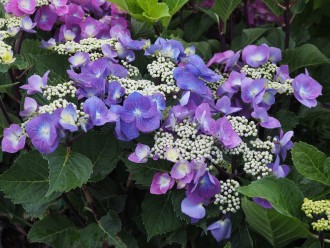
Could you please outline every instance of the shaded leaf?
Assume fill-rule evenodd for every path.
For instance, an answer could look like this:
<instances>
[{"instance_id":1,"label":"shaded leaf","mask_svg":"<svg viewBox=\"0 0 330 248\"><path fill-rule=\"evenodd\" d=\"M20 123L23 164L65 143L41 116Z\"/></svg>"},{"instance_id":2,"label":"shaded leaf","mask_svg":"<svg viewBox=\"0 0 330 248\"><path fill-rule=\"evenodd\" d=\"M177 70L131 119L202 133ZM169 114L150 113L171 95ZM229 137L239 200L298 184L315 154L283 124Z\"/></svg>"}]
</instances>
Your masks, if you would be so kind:
<instances>
[{"instance_id":1,"label":"shaded leaf","mask_svg":"<svg viewBox=\"0 0 330 248\"><path fill-rule=\"evenodd\" d=\"M214 4L213 10L220 18L223 22L226 22L234 10L242 1L240 0L218 0L216 1L215 2L215 6Z\"/></svg>"}]
</instances>

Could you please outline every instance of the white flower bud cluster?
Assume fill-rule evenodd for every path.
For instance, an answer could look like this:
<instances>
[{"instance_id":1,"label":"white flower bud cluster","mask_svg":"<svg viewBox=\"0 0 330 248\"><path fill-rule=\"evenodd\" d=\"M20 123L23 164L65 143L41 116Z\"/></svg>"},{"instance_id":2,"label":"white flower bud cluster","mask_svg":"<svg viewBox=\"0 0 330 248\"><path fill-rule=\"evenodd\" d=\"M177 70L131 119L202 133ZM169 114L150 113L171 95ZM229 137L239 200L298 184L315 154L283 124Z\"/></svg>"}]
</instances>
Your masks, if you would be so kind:
<instances>
[{"instance_id":1,"label":"white flower bud cluster","mask_svg":"<svg viewBox=\"0 0 330 248\"><path fill-rule=\"evenodd\" d=\"M77 89L76 88L74 85L73 81L69 81L62 84L58 84L54 86L50 85L47 85L44 90L43 95L47 100L51 100L51 98L55 97L60 99L68 95L72 97L73 98L75 97Z\"/></svg>"},{"instance_id":2,"label":"white flower bud cluster","mask_svg":"<svg viewBox=\"0 0 330 248\"><path fill-rule=\"evenodd\" d=\"M292 95L294 91L293 86L292 88L292 83L293 79L289 79L284 82L284 83L273 81L268 81L268 82L265 88L274 89L280 94Z\"/></svg>"},{"instance_id":3,"label":"white flower bud cluster","mask_svg":"<svg viewBox=\"0 0 330 248\"><path fill-rule=\"evenodd\" d=\"M47 105L40 106L38 110L38 114L49 113L51 114L52 113L57 109L60 108L64 108L71 103L66 100L61 98L56 100ZM74 105L75 107L77 106L75 105Z\"/></svg>"},{"instance_id":4,"label":"white flower bud cluster","mask_svg":"<svg viewBox=\"0 0 330 248\"><path fill-rule=\"evenodd\" d=\"M58 44L58 45L52 48L53 49L59 54L72 55L77 52L86 52L90 54L90 58L91 60L95 60L104 56L102 52L101 47L103 44L108 44L112 47L115 47L115 42L116 44L117 40L112 38L110 39L104 39L90 38L86 38L81 40L80 39L79 43L74 41L66 41L66 42L62 44Z\"/></svg>"},{"instance_id":5,"label":"white flower bud cluster","mask_svg":"<svg viewBox=\"0 0 330 248\"><path fill-rule=\"evenodd\" d=\"M37 7L48 5L49 5L49 1L47 0L37 0Z\"/></svg>"},{"instance_id":6,"label":"white flower bud cluster","mask_svg":"<svg viewBox=\"0 0 330 248\"><path fill-rule=\"evenodd\" d=\"M122 65L128 70L128 77L131 78L138 77L140 74L140 72L138 68L134 66L123 60L121 60Z\"/></svg>"},{"instance_id":7,"label":"white flower bud cluster","mask_svg":"<svg viewBox=\"0 0 330 248\"><path fill-rule=\"evenodd\" d=\"M12 15L6 15L6 17L4 18L0 18L0 28L3 29L7 28L8 29L14 27L20 27L20 25L21 17L17 17Z\"/></svg>"},{"instance_id":8,"label":"white flower bud cluster","mask_svg":"<svg viewBox=\"0 0 330 248\"><path fill-rule=\"evenodd\" d=\"M266 166L273 161L273 155L268 151L261 151L246 149L246 153L243 153L244 166L244 170L246 173L255 177L258 179L260 179L265 176L272 174L272 170Z\"/></svg>"},{"instance_id":9,"label":"white flower bud cluster","mask_svg":"<svg viewBox=\"0 0 330 248\"><path fill-rule=\"evenodd\" d=\"M175 78L174 80L173 72L175 68L175 64L169 59L171 58L167 58L163 57L160 53L158 55L154 56L156 59L151 63L147 65L147 68L150 75L154 78L159 78L161 82L157 87L158 87L160 91L165 93L166 94L177 93L179 90L175 83Z\"/></svg>"},{"instance_id":10,"label":"white flower bud cluster","mask_svg":"<svg viewBox=\"0 0 330 248\"><path fill-rule=\"evenodd\" d=\"M250 136L256 137L258 133L257 127L253 121L248 121L248 119L246 117L242 116L227 116L227 118L231 124L235 132L241 137L252 137Z\"/></svg>"},{"instance_id":11,"label":"white flower bud cluster","mask_svg":"<svg viewBox=\"0 0 330 248\"><path fill-rule=\"evenodd\" d=\"M221 192L220 194L216 194L215 197L216 198L214 202L215 205L220 205L219 208L222 213L223 214L232 213L236 213L240 208L240 200L239 195L237 191L238 186L239 188L239 184L237 181L230 179L225 180L227 181L220 181L221 188Z\"/></svg>"},{"instance_id":12,"label":"white flower bud cluster","mask_svg":"<svg viewBox=\"0 0 330 248\"><path fill-rule=\"evenodd\" d=\"M155 134L155 144L152 150L155 155L163 158L167 148L176 147L182 159L189 161L196 160L203 161L208 160L211 167L213 163L214 164L219 164L223 159L222 152L218 147L215 142L216 138L202 134L198 134L197 127L196 123L189 122L188 120L185 120L181 123L176 124L173 130L176 135L175 139L171 133L160 131Z\"/></svg>"},{"instance_id":13,"label":"white flower bud cluster","mask_svg":"<svg viewBox=\"0 0 330 248\"><path fill-rule=\"evenodd\" d=\"M223 147L223 151L225 154L234 155L238 155L243 154L248 150L250 149L248 148L246 143L242 141L237 147L229 149L230 148Z\"/></svg>"},{"instance_id":14,"label":"white flower bud cluster","mask_svg":"<svg viewBox=\"0 0 330 248\"><path fill-rule=\"evenodd\" d=\"M256 138L255 140L251 140L250 143L251 144L253 148L258 149L262 149L271 151L275 146L275 144L271 141L270 140L264 141L260 140L262 139ZM272 137L268 137L269 140Z\"/></svg>"},{"instance_id":15,"label":"white flower bud cluster","mask_svg":"<svg viewBox=\"0 0 330 248\"><path fill-rule=\"evenodd\" d=\"M158 87L151 81L142 79L140 80L135 80L127 78L119 78L116 80L111 80L108 82L117 81L125 88L125 95L128 95L136 91L142 94L143 95L151 95L155 93L162 93L165 97L165 95L163 92L159 91Z\"/></svg>"},{"instance_id":16,"label":"white flower bud cluster","mask_svg":"<svg viewBox=\"0 0 330 248\"><path fill-rule=\"evenodd\" d=\"M257 68L253 68L247 65L243 66L241 70L241 72L247 73L246 74L247 76L252 78L253 79L257 79L264 78L270 80L271 80L275 77L274 76L276 73L277 66L276 65L271 63L272 62L268 62L263 65Z\"/></svg>"}]
</instances>

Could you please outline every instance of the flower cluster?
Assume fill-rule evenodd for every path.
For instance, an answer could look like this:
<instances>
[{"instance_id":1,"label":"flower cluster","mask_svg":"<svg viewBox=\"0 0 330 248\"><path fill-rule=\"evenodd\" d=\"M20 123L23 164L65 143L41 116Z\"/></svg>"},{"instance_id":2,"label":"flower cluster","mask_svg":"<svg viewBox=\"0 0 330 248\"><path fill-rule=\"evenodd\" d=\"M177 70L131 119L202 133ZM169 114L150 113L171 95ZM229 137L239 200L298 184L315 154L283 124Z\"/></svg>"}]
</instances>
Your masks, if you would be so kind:
<instances>
[{"instance_id":1,"label":"flower cluster","mask_svg":"<svg viewBox=\"0 0 330 248\"><path fill-rule=\"evenodd\" d=\"M330 231L330 218L329 220L330 214L330 200L325 200L313 201L306 198L305 198L302 206L302 210L305 212L306 216L314 220L311 224L314 230L319 231L317 232L326 231Z\"/></svg>"},{"instance_id":2,"label":"flower cluster","mask_svg":"<svg viewBox=\"0 0 330 248\"><path fill-rule=\"evenodd\" d=\"M228 213L235 213L240 207L240 199L236 190L240 183L239 176L244 174L254 181L268 175L284 178L290 171L289 167L283 164L287 152L292 146L293 131L283 133L280 122L269 114L277 94L294 94L297 100L309 108L316 105L316 99L321 93L321 86L306 73L290 79L287 66L278 66L281 56L280 50L266 45L249 45L240 52L227 51L215 55L206 65L192 47L186 48L178 41L159 38L152 46L149 41L134 41L126 33L116 37L99 40L98 36L69 41L61 45L71 44L74 50L65 50L71 65L68 73L70 81L55 85L48 85L48 71L43 76L35 75L28 78L28 84L21 87L29 96L25 98L24 107L20 114L26 121L20 125L14 124L5 130L2 145L3 151L16 152L23 148L28 137L36 149L45 154L55 151L61 140L70 141L73 132L86 132L94 127L113 124L116 137L123 141L130 141L139 137L140 133L153 133L155 140L152 147L139 143L133 153L129 155L129 160L136 163L147 163L149 159L158 160L167 160L172 166L169 171L160 171L154 175L150 189L151 194L164 194L171 190L184 190L185 196L181 203L181 211L190 217L193 224L207 216L207 207L217 203L222 220L212 223L208 228L218 242L230 236L231 224ZM137 68L130 64L134 59L136 50L143 50L150 61L143 76ZM41 106L33 98L33 94L42 94L49 104ZM213 64L223 64L215 71L209 67ZM263 137L264 129L274 136ZM89 46L85 42L95 41L96 46Z\"/></svg>"}]
</instances>

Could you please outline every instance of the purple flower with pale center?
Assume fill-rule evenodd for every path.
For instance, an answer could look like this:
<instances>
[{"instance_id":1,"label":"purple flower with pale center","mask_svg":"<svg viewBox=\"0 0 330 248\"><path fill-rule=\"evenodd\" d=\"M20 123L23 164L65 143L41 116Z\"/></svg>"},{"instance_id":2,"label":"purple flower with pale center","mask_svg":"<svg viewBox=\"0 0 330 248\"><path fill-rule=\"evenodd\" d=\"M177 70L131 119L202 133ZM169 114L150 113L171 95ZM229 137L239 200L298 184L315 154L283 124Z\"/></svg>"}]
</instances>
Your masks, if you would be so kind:
<instances>
[{"instance_id":1,"label":"purple flower with pale center","mask_svg":"<svg viewBox=\"0 0 330 248\"><path fill-rule=\"evenodd\" d=\"M77 112L74 106L70 103L69 105L64 108L61 112L60 116L59 123L63 129L73 132L78 130L77 122L78 116L77 117Z\"/></svg>"},{"instance_id":2,"label":"purple flower with pale center","mask_svg":"<svg viewBox=\"0 0 330 248\"><path fill-rule=\"evenodd\" d=\"M141 143L137 144L136 149L135 147L135 152L130 154L128 158L131 162L138 163L146 163L149 155L150 153L150 147L148 145L140 144Z\"/></svg>"},{"instance_id":3,"label":"purple flower with pale center","mask_svg":"<svg viewBox=\"0 0 330 248\"><path fill-rule=\"evenodd\" d=\"M25 32L32 33L36 33L36 31L32 29L36 26L36 23L33 23L30 17L29 16L25 16L25 17L21 19L20 24L21 29L25 31Z\"/></svg>"},{"instance_id":4,"label":"purple flower with pale center","mask_svg":"<svg viewBox=\"0 0 330 248\"><path fill-rule=\"evenodd\" d=\"M137 92L133 92L126 98L123 104L123 107L121 115L121 120L128 124L132 124L140 131L145 133L154 131L155 129L159 128L161 119L161 115L159 113L157 109L157 104L150 100L149 96L144 96Z\"/></svg>"},{"instance_id":5,"label":"purple flower with pale center","mask_svg":"<svg viewBox=\"0 0 330 248\"><path fill-rule=\"evenodd\" d=\"M89 16L80 24L81 30L81 36L84 38L88 38L97 36L98 33L100 29L101 25L101 23L97 20Z\"/></svg>"},{"instance_id":6,"label":"purple flower with pale center","mask_svg":"<svg viewBox=\"0 0 330 248\"><path fill-rule=\"evenodd\" d=\"M115 47L117 54L117 56L121 59L125 59L129 62L133 61L135 59L135 55L133 51L131 50L141 50L144 45L144 42L142 41L138 41L132 40L130 36L124 33L119 33L113 38L118 38L118 42L116 43Z\"/></svg>"},{"instance_id":7,"label":"purple flower with pale center","mask_svg":"<svg viewBox=\"0 0 330 248\"><path fill-rule=\"evenodd\" d=\"M212 236L215 238L218 243L222 241L222 240L229 239L231 234L231 230L232 226L231 221L229 218L225 218L224 220L219 220L215 222L209 226L207 228L208 231L211 231Z\"/></svg>"},{"instance_id":8,"label":"purple flower with pale center","mask_svg":"<svg viewBox=\"0 0 330 248\"><path fill-rule=\"evenodd\" d=\"M272 117L269 116L265 108L255 106L254 110L251 114L251 116L259 120L260 120L260 125L265 128L270 129L278 128L282 126L281 125L279 121L276 118Z\"/></svg>"},{"instance_id":9,"label":"purple flower with pale center","mask_svg":"<svg viewBox=\"0 0 330 248\"><path fill-rule=\"evenodd\" d=\"M78 52L73 56L71 56L68 60L73 68L80 67L81 67L89 63L90 59L89 54L85 52Z\"/></svg>"},{"instance_id":10,"label":"purple flower with pale center","mask_svg":"<svg viewBox=\"0 0 330 248\"><path fill-rule=\"evenodd\" d=\"M223 64L227 62L229 58L231 58L235 53L231 50L227 50L227 51L219 53L214 54L212 58L211 58L207 64L208 67L213 64Z\"/></svg>"},{"instance_id":11,"label":"purple flower with pale center","mask_svg":"<svg viewBox=\"0 0 330 248\"><path fill-rule=\"evenodd\" d=\"M265 89L266 79L257 79L253 80L249 78L245 78L242 82L241 89L241 96L242 100L246 103L255 103L257 104L261 102L263 98L264 92L265 94Z\"/></svg>"},{"instance_id":12,"label":"purple flower with pale center","mask_svg":"<svg viewBox=\"0 0 330 248\"><path fill-rule=\"evenodd\" d=\"M287 176L289 174L290 170L289 166L285 165L280 165L280 158L281 157L277 156L275 162L273 163L268 164L267 166L272 169L273 172L276 178L283 178Z\"/></svg>"},{"instance_id":13,"label":"purple flower with pale center","mask_svg":"<svg viewBox=\"0 0 330 248\"><path fill-rule=\"evenodd\" d=\"M106 57L113 61L113 62L117 62L119 60L113 59L117 56L117 52L113 49L112 48L109 44L103 44L101 47L102 51L105 56Z\"/></svg>"},{"instance_id":14,"label":"purple flower with pale center","mask_svg":"<svg viewBox=\"0 0 330 248\"><path fill-rule=\"evenodd\" d=\"M211 116L211 111L210 107L208 103L203 103L197 107L195 111L195 118L200 125L201 130L206 134L212 134L212 133L214 129L214 125L215 121L214 120Z\"/></svg>"},{"instance_id":15,"label":"purple flower with pale center","mask_svg":"<svg viewBox=\"0 0 330 248\"><path fill-rule=\"evenodd\" d=\"M185 57L184 48L181 42L180 42L176 40L169 40L165 42L162 47L162 51L161 51L163 56L173 59L176 62L180 61L182 57Z\"/></svg>"},{"instance_id":16,"label":"purple flower with pale center","mask_svg":"<svg viewBox=\"0 0 330 248\"><path fill-rule=\"evenodd\" d=\"M165 150L164 156L166 160L173 162L177 162L179 160L180 156L180 154L177 148L173 147L166 147Z\"/></svg>"},{"instance_id":17,"label":"purple flower with pale center","mask_svg":"<svg viewBox=\"0 0 330 248\"><path fill-rule=\"evenodd\" d=\"M216 104L216 109L226 115L228 115L239 111L243 108L235 107L231 107L231 102L229 97L228 96L224 96L218 100Z\"/></svg>"},{"instance_id":18,"label":"purple flower with pale center","mask_svg":"<svg viewBox=\"0 0 330 248\"><path fill-rule=\"evenodd\" d=\"M272 209L273 207L271 203L267 200L263 198L255 197L253 197L253 201L260 206L266 209Z\"/></svg>"},{"instance_id":19,"label":"purple flower with pale center","mask_svg":"<svg viewBox=\"0 0 330 248\"><path fill-rule=\"evenodd\" d=\"M283 130L280 130L280 136L276 138L278 139L278 140L274 142L275 146L273 151L271 151L277 155L281 155L282 159L285 160L287 153L287 151L291 149L293 147L293 143L291 140L292 137L294 133L293 131L289 131L284 134Z\"/></svg>"},{"instance_id":20,"label":"purple flower with pale center","mask_svg":"<svg viewBox=\"0 0 330 248\"><path fill-rule=\"evenodd\" d=\"M26 97L24 101L24 110L22 111L20 111L19 115L23 117L27 117L32 116L35 112L36 114L37 108L38 110L38 105L36 101L32 98L28 97Z\"/></svg>"},{"instance_id":21,"label":"purple flower with pale center","mask_svg":"<svg viewBox=\"0 0 330 248\"><path fill-rule=\"evenodd\" d=\"M1 146L3 152L14 153L15 153L24 148L25 144L26 136L23 132L22 128L19 125L15 124L11 124L9 128L5 128L4 131L4 136L2 140Z\"/></svg>"},{"instance_id":22,"label":"purple flower with pale center","mask_svg":"<svg viewBox=\"0 0 330 248\"><path fill-rule=\"evenodd\" d=\"M207 171L197 180L199 181L195 182L193 182L189 184L187 189L186 191L186 195L190 202L194 204L202 203L207 202L213 197L221 191L220 187L220 183L218 179Z\"/></svg>"},{"instance_id":23,"label":"purple flower with pale center","mask_svg":"<svg viewBox=\"0 0 330 248\"><path fill-rule=\"evenodd\" d=\"M237 93L240 88L243 80L245 79L246 75L245 73L241 73L234 71L232 71L229 76L229 78L219 87L221 88L225 91L231 93Z\"/></svg>"},{"instance_id":24,"label":"purple flower with pale center","mask_svg":"<svg viewBox=\"0 0 330 248\"><path fill-rule=\"evenodd\" d=\"M83 105L83 108L84 112L90 116L90 118L95 126L101 126L109 122L115 121L116 120L112 120L110 111L108 109L103 101L97 97L93 96L85 101Z\"/></svg>"},{"instance_id":25,"label":"purple flower with pale center","mask_svg":"<svg viewBox=\"0 0 330 248\"><path fill-rule=\"evenodd\" d=\"M157 108L159 112L160 112L166 109L166 104L165 100L164 95L163 95L160 93L154 93L154 94L150 96L151 101L155 102L157 104Z\"/></svg>"},{"instance_id":26,"label":"purple flower with pale center","mask_svg":"<svg viewBox=\"0 0 330 248\"><path fill-rule=\"evenodd\" d=\"M269 48L267 45L264 44L259 46L253 45L249 45L243 49L242 54L242 58L243 62L247 64L252 67L258 67L264 64L268 61L270 55Z\"/></svg>"},{"instance_id":27,"label":"purple flower with pale center","mask_svg":"<svg viewBox=\"0 0 330 248\"><path fill-rule=\"evenodd\" d=\"M18 9L26 14L30 15L34 13L35 11L35 9L37 4L36 0L17 0L18 5Z\"/></svg>"},{"instance_id":28,"label":"purple flower with pale center","mask_svg":"<svg viewBox=\"0 0 330 248\"><path fill-rule=\"evenodd\" d=\"M193 169L191 165L188 161L184 160L182 160L176 163L175 163L170 172L172 178L177 179L177 180L180 184L180 187L177 188L183 188L181 187L191 182L193 178L194 174Z\"/></svg>"},{"instance_id":29,"label":"purple flower with pale center","mask_svg":"<svg viewBox=\"0 0 330 248\"><path fill-rule=\"evenodd\" d=\"M317 104L316 98L321 95L322 95L322 86L308 74L307 70L306 69L306 74L300 74L293 80L292 84L294 91L294 95L297 100L301 103L307 107L312 108L310 107L315 107Z\"/></svg>"},{"instance_id":30,"label":"purple flower with pale center","mask_svg":"<svg viewBox=\"0 0 330 248\"><path fill-rule=\"evenodd\" d=\"M274 79L279 82L283 83L287 80L290 79L289 73L289 69L288 65L281 65L281 66L276 68L276 74Z\"/></svg>"},{"instance_id":31,"label":"purple flower with pale center","mask_svg":"<svg viewBox=\"0 0 330 248\"><path fill-rule=\"evenodd\" d=\"M53 118L49 113L45 113L38 116L27 122L26 127L26 131L33 144L39 152L43 154L47 154L51 153L55 151L59 143L60 139L58 131L55 126Z\"/></svg>"},{"instance_id":32,"label":"purple flower with pale center","mask_svg":"<svg viewBox=\"0 0 330 248\"><path fill-rule=\"evenodd\" d=\"M265 108L267 110L269 110L271 106L275 103L275 96L277 92L275 89L267 89L264 94L262 100L258 106Z\"/></svg>"},{"instance_id":33,"label":"purple flower with pale center","mask_svg":"<svg viewBox=\"0 0 330 248\"><path fill-rule=\"evenodd\" d=\"M185 214L192 218L193 222L197 222L198 220L203 219L206 215L206 211L202 204L201 203L193 204L186 196L181 203L181 212Z\"/></svg>"},{"instance_id":34,"label":"purple flower with pale center","mask_svg":"<svg viewBox=\"0 0 330 248\"><path fill-rule=\"evenodd\" d=\"M152 194L161 195L159 194L164 194L170 189L174 186L174 181L167 172L163 173L159 172L161 173L156 173L153 178L152 183L150 189L150 193Z\"/></svg>"},{"instance_id":35,"label":"purple flower with pale center","mask_svg":"<svg viewBox=\"0 0 330 248\"><path fill-rule=\"evenodd\" d=\"M78 122L81 128L84 132L86 132L94 127L94 125L91 119L86 117L87 116L82 116L84 117L80 117L78 120Z\"/></svg>"},{"instance_id":36,"label":"purple flower with pale center","mask_svg":"<svg viewBox=\"0 0 330 248\"><path fill-rule=\"evenodd\" d=\"M34 20L37 24L38 28L45 31L50 31L53 27L56 21L57 17L57 15L48 7L50 6L41 6L37 11Z\"/></svg>"},{"instance_id":37,"label":"purple flower with pale center","mask_svg":"<svg viewBox=\"0 0 330 248\"><path fill-rule=\"evenodd\" d=\"M52 48L56 46L56 42L54 38L52 38L47 41L42 40L41 42L42 44L41 48L51 49Z\"/></svg>"},{"instance_id":38,"label":"purple flower with pale center","mask_svg":"<svg viewBox=\"0 0 330 248\"><path fill-rule=\"evenodd\" d=\"M280 61L282 60L282 53L280 49L275 47L269 47L269 61L270 61L275 64Z\"/></svg>"},{"instance_id":39,"label":"purple flower with pale center","mask_svg":"<svg viewBox=\"0 0 330 248\"><path fill-rule=\"evenodd\" d=\"M123 96L125 92L125 88L121 86L121 84L117 82L111 82L108 87L108 95L104 102L109 105L109 106L113 104L117 104L121 102L122 100L122 96Z\"/></svg>"},{"instance_id":40,"label":"purple flower with pale center","mask_svg":"<svg viewBox=\"0 0 330 248\"><path fill-rule=\"evenodd\" d=\"M45 76L41 77L38 75L32 75L32 76L28 78L28 84L26 85L21 86L20 88L27 90L27 94L42 93L42 89L46 87L48 79L48 75L50 71L48 71L43 75Z\"/></svg>"},{"instance_id":41,"label":"purple flower with pale center","mask_svg":"<svg viewBox=\"0 0 330 248\"><path fill-rule=\"evenodd\" d=\"M68 8L67 4L68 0L51 0L51 4L50 6L53 11L59 16L61 16L68 13Z\"/></svg>"},{"instance_id":42,"label":"purple flower with pale center","mask_svg":"<svg viewBox=\"0 0 330 248\"><path fill-rule=\"evenodd\" d=\"M218 119L215 123L215 127L213 135L214 136L219 139L220 142L227 148L234 148L238 146L242 141L241 139L238 135L234 130L231 124L226 117L223 117Z\"/></svg>"}]
</instances>

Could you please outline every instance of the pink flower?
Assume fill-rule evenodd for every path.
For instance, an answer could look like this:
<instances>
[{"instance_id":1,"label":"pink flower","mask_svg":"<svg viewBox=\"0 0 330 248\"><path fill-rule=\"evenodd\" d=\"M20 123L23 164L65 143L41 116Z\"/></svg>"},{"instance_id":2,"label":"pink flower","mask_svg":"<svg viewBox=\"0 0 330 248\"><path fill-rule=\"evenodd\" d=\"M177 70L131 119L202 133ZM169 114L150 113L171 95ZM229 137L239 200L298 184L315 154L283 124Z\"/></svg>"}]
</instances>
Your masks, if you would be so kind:
<instances>
[{"instance_id":1,"label":"pink flower","mask_svg":"<svg viewBox=\"0 0 330 248\"><path fill-rule=\"evenodd\" d=\"M174 186L174 181L167 172L163 173L159 172L161 173L156 173L153 178L150 190L151 195L152 194L158 194L156 195L164 194L170 189Z\"/></svg>"}]
</instances>

